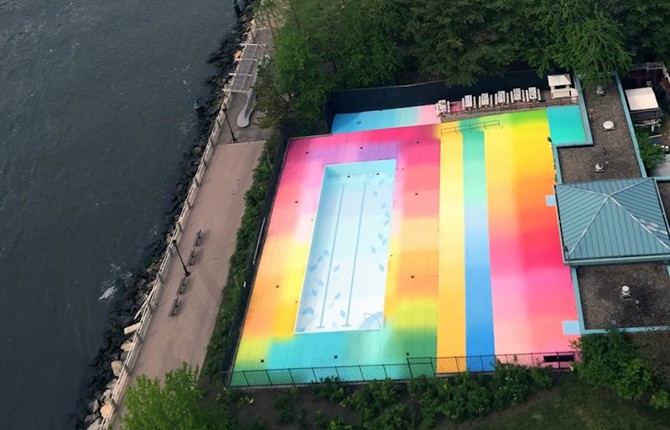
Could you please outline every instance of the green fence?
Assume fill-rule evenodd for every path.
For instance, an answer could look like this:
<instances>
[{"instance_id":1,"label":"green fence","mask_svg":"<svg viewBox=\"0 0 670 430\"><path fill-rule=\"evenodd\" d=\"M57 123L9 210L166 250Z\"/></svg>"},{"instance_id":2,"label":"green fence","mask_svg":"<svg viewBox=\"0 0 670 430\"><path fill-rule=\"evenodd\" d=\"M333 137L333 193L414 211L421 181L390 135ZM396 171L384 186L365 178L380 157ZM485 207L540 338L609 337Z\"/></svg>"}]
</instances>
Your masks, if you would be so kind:
<instances>
[{"instance_id":1,"label":"green fence","mask_svg":"<svg viewBox=\"0 0 670 430\"><path fill-rule=\"evenodd\" d=\"M547 367L551 369L560 370L570 368L578 358L574 351L559 352L512 354L489 355L454 357L408 357L405 363L391 364L339 366L277 369L236 370L226 373L226 381L231 386L241 386L245 387L260 386L294 385L320 382L327 378L336 378L344 382L365 382L389 378L397 380L404 380L413 379L421 376L432 377L449 375L466 371L475 372L489 372L494 370L497 362L511 364L517 364L530 367L537 366Z\"/></svg>"}]
</instances>

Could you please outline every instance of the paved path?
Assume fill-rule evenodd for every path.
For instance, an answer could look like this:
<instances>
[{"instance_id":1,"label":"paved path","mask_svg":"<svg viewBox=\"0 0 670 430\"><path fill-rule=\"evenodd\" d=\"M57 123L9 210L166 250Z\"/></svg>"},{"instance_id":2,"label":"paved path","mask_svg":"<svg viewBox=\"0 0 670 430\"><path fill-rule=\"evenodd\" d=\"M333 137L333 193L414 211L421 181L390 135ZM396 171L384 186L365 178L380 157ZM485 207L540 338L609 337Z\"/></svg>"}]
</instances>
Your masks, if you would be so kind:
<instances>
[{"instance_id":1,"label":"paved path","mask_svg":"<svg viewBox=\"0 0 670 430\"><path fill-rule=\"evenodd\" d=\"M229 268L229 260L235 248L236 236L244 209L243 195L252 183L252 172L262 151L263 141L221 145L216 147L185 226L183 235L178 246L185 260L189 257L198 230L202 229L202 242L197 248L196 263L188 268L191 274L188 278L187 287L180 300L180 305L175 316L170 315L171 306L184 273L179 259L175 255L171 260L154 315L144 340L141 350L128 386L134 386L138 375L144 374L151 378L163 379L166 372L178 368L185 362L202 367L207 346L212 334ZM121 427L117 418L114 428Z\"/></svg>"},{"instance_id":2,"label":"paved path","mask_svg":"<svg viewBox=\"0 0 670 430\"><path fill-rule=\"evenodd\" d=\"M178 247L187 263L198 230L202 230L203 237L197 252L195 265L187 267L191 274L188 278L186 289L180 299L180 305L175 316L170 316L170 310L184 272L178 257L174 255L167 270L167 277L159 297L158 304L145 338L128 386L135 386L138 374L162 380L167 372L181 367L183 362L202 367L223 296L229 268L229 260L235 249L237 233L245 207L243 196L252 183L252 173L262 152L264 142L273 131L261 129L254 123L257 113L252 114L250 126L242 129L236 127L236 120L246 101L246 94L234 94L229 103L228 116L238 143L231 143L231 132L224 122L223 127L186 224ZM256 43L268 43L269 30L259 29L256 39ZM127 411L122 407L119 414L115 414L113 428L120 429L119 417Z\"/></svg>"}]
</instances>

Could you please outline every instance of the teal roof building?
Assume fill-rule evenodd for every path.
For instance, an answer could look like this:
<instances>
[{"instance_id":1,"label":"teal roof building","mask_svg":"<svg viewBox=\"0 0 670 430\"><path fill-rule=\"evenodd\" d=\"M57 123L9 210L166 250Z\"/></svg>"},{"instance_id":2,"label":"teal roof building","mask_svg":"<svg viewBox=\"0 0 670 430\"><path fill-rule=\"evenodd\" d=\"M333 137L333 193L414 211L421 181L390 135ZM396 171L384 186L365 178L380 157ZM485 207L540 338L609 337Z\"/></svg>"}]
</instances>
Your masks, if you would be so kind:
<instances>
[{"instance_id":1,"label":"teal roof building","mask_svg":"<svg viewBox=\"0 0 670 430\"><path fill-rule=\"evenodd\" d=\"M650 261L670 260L670 236L667 220L656 183L653 178L645 178L561 184L555 186L556 201L564 262L571 265L587 265L628 263Z\"/></svg>"}]
</instances>

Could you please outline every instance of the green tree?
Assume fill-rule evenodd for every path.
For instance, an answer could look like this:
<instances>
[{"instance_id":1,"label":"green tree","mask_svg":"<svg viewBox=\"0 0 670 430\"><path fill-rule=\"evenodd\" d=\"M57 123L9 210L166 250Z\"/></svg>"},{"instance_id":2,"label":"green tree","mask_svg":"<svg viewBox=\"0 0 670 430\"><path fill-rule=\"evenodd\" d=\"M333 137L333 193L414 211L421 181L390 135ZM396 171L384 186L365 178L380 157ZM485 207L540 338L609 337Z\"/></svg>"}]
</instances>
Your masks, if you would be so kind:
<instances>
[{"instance_id":1,"label":"green tree","mask_svg":"<svg viewBox=\"0 0 670 430\"><path fill-rule=\"evenodd\" d=\"M621 25L606 16L599 10L595 9L592 16L587 19L578 27L576 32L570 35L568 46L572 56L572 61L567 63L574 72L584 80L585 86L606 85L611 79L612 73L617 72L624 73L628 71L632 64L631 56L625 47Z\"/></svg>"},{"instance_id":2,"label":"green tree","mask_svg":"<svg viewBox=\"0 0 670 430\"><path fill-rule=\"evenodd\" d=\"M402 28L401 13L396 0L375 0L353 1L349 0L340 7L340 15L335 27L336 42L334 51L331 55L337 66L337 78L338 88L355 88L392 83L399 64L398 43Z\"/></svg>"},{"instance_id":3,"label":"green tree","mask_svg":"<svg viewBox=\"0 0 670 430\"><path fill-rule=\"evenodd\" d=\"M648 133L638 132L636 134L641 158L643 162L645 169L649 175L653 174L655 167L661 162L665 160L665 154L659 145L653 144L649 138Z\"/></svg>"},{"instance_id":4,"label":"green tree","mask_svg":"<svg viewBox=\"0 0 670 430\"><path fill-rule=\"evenodd\" d=\"M322 119L323 108L330 92L337 89L354 88L392 83L399 63L397 49L402 26L397 0L342 0L338 1L324 0L288 0L284 2L274 0L260 9L267 16L283 15L284 25L277 32L274 59L268 72L273 78L273 84L277 91L263 93L259 92L258 108L270 114L274 108L280 108L282 114L286 112L275 94L288 94L291 114L309 120Z\"/></svg>"},{"instance_id":5,"label":"green tree","mask_svg":"<svg viewBox=\"0 0 670 430\"><path fill-rule=\"evenodd\" d=\"M414 3L410 21L407 26L408 37L412 42L412 51L418 61L421 73L443 78L450 84L471 85L481 76L500 73L508 70L513 64L523 62L531 48L537 45L543 30L538 24L541 11L532 0L519 0L512 2L501 0L455 0L447 2L439 0L428 0Z\"/></svg>"},{"instance_id":6,"label":"green tree","mask_svg":"<svg viewBox=\"0 0 670 430\"><path fill-rule=\"evenodd\" d=\"M531 63L542 70L548 70L555 66L568 69L583 79L585 86L605 85L610 82L614 72L624 73L631 67L632 61L631 56L626 48L621 24L605 14L592 1L572 0L546 0L541 4L546 13L542 21L548 36L542 49L534 50Z\"/></svg>"},{"instance_id":7,"label":"green tree","mask_svg":"<svg viewBox=\"0 0 670 430\"><path fill-rule=\"evenodd\" d=\"M264 113L257 121L261 128L277 127L291 115L291 105L287 96L282 95L276 81L276 70L272 63L272 58L269 61L259 66L256 80L253 87L256 94L255 108Z\"/></svg>"},{"instance_id":8,"label":"green tree","mask_svg":"<svg viewBox=\"0 0 670 430\"><path fill-rule=\"evenodd\" d=\"M167 373L162 388L158 379L151 379L143 375L139 375L136 386L127 389L125 404L128 412L122 419L122 429L127 430L172 430L177 428L181 430L196 430L205 429L204 414L197 402L204 396L198 385L199 370L184 363L181 368Z\"/></svg>"},{"instance_id":9,"label":"green tree","mask_svg":"<svg viewBox=\"0 0 670 430\"><path fill-rule=\"evenodd\" d=\"M325 60L323 53L318 51L311 42L310 38L295 28L287 25L280 31L275 57L278 88L281 93L286 93L291 97L294 108L308 119L320 119L323 114L323 107L329 94L335 87L335 81L333 76L327 72L324 66Z\"/></svg>"},{"instance_id":10,"label":"green tree","mask_svg":"<svg viewBox=\"0 0 670 430\"><path fill-rule=\"evenodd\" d=\"M637 61L670 60L670 13L670 3L666 0L630 0L626 1L612 0L595 0L602 11L623 26L626 46L630 50Z\"/></svg>"},{"instance_id":11,"label":"green tree","mask_svg":"<svg viewBox=\"0 0 670 430\"><path fill-rule=\"evenodd\" d=\"M611 388L620 398L632 400L640 399L646 393L654 388L654 382L652 373L644 364L630 338L615 328L610 328L606 334L601 335L597 334L584 336L575 344L582 354L582 360L578 368L580 377L591 384Z\"/></svg>"}]
</instances>

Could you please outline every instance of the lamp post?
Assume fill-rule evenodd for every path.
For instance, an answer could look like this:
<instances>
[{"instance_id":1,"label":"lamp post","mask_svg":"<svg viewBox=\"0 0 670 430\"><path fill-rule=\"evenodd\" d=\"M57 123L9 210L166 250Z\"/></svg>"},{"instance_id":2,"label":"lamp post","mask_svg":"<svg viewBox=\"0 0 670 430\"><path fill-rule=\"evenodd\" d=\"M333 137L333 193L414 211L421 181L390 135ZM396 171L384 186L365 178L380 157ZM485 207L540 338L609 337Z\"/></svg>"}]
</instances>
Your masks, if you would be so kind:
<instances>
[{"instance_id":1,"label":"lamp post","mask_svg":"<svg viewBox=\"0 0 670 430\"><path fill-rule=\"evenodd\" d=\"M237 139L235 135L234 134L229 118L227 114L228 110L226 106L224 104L223 109L225 119L230 131L231 135L231 143L233 143L237 142Z\"/></svg>"},{"instance_id":2,"label":"lamp post","mask_svg":"<svg viewBox=\"0 0 670 430\"><path fill-rule=\"evenodd\" d=\"M177 252L177 254L183 267L183 269L185 273L185 277L188 277L190 274L184 261L181 255L177 245L177 241L176 240L172 240L172 242L171 242Z\"/></svg>"}]
</instances>

